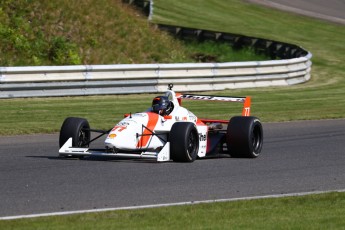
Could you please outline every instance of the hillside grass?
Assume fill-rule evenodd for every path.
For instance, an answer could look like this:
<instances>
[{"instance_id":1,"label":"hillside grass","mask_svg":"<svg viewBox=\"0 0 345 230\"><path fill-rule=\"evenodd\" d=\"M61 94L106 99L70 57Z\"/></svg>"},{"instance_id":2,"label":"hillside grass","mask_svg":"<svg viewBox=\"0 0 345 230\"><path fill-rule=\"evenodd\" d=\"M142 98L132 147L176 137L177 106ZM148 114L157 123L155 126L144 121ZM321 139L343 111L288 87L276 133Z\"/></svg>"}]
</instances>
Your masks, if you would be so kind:
<instances>
[{"instance_id":1,"label":"hillside grass","mask_svg":"<svg viewBox=\"0 0 345 230\"><path fill-rule=\"evenodd\" d=\"M233 52L229 46L217 44L205 44L201 47L196 44L186 44L154 28L148 21L141 11L135 9L119 0L85 0L81 1L71 0L47 1L17 0L1 0L0 5L0 66L50 65L103 64L160 63L188 62L203 61L195 58L195 53L202 53L206 55L215 57L215 61L232 61L264 59L267 57L256 55L254 51L246 52Z\"/></svg>"},{"instance_id":2,"label":"hillside grass","mask_svg":"<svg viewBox=\"0 0 345 230\"><path fill-rule=\"evenodd\" d=\"M187 58L182 45L174 39L150 27L145 17L138 11L119 0L86 0L82 1L70 0L48 1L5 0L0 2L0 50L2 54L0 58L0 65L5 66L38 65L58 65L93 64L140 63L181 61ZM177 47L173 50L167 49L169 47Z\"/></svg>"}]
</instances>

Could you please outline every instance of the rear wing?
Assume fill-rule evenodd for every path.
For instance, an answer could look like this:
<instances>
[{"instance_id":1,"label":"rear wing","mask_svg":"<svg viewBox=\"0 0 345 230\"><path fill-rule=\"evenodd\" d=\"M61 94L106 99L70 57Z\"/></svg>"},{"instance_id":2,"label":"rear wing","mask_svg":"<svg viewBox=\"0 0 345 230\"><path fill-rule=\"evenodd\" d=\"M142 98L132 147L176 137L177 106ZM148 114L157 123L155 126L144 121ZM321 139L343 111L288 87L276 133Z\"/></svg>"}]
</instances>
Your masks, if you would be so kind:
<instances>
[{"instance_id":1,"label":"rear wing","mask_svg":"<svg viewBox=\"0 0 345 230\"><path fill-rule=\"evenodd\" d=\"M218 96L204 95L184 94L176 94L176 97L180 105L182 104L182 99L187 100L196 100L213 101L230 102L234 102L243 103L242 116L250 116L250 113L251 99L248 95L248 97L242 97L222 96Z\"/></svg>"}]
</instances>

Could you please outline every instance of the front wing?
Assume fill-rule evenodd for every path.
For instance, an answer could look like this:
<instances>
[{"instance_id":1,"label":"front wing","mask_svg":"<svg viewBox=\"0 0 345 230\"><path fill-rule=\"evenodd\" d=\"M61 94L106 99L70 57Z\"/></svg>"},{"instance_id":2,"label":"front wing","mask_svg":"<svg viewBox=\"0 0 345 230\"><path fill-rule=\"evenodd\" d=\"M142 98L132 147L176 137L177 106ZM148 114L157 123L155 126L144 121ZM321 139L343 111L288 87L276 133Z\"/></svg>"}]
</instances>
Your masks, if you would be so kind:
<instances>
[{"instance_id":1,"label":"front wing","mask_svg":"<svg viewBox=\"0 0 345 230\"><path fill-rule=\"evenodd\" d=\"M124 153L107 151L106 149L100 149L80 148L72 147L72 138L69 138L66 142L59 150L59 155L62 156L72 156L76 157L87 156L98 156L117 157L136 158L151 159L155 159L159 162L170 161L170 142L167 142L159 152L154 152L144 151L137 153Z\"/></svg>"}]
</instances>

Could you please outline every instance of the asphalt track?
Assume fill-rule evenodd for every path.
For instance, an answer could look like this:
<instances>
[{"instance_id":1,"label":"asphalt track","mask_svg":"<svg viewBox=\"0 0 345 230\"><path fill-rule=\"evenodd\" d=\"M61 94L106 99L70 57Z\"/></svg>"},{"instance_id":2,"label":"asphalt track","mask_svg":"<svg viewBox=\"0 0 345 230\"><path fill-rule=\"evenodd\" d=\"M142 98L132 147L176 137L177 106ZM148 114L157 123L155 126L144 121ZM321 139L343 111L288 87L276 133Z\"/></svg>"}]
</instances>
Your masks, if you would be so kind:
<instances>
[{"instance_id":1,"label":"asphalt track","mask_svg":"<svg viewBox=\"0 0 345 230\"><path fill-rule=\"evenodd\" d=\"M206 200L235 198L276 194L282 194L317 191L340 190L345 189L345 119L338 120L308 121L281 123L264 123L265 140L262 155L256 159L236 159L228 157L213 159L198 160L192 164L170 163L156 163L140 160L122 160L89 158L85 160L66 159L57 157L58 143L58 135L37 135L10 137L0 137L0 217L8 216L108 208ZM290 0L261 1L251 0L270 6L340 23L344 22L345 5L343 1L335 0L321 1Z\"/></svg>"},{"instance_id":2,"label":"asphalt track","mask_svg":"<svg viewBox=\"0 0 345 230\"><path fill-rule=\"evenodd\" d=\"M340 190L345 188L345 119L339 120L308 121L281 123L264 123L265 140L262 155L255 159L238 159L228 157L198 160L193 163L158 163L146 160L115 159L109 158L89 158L82 160L58 158L58 135L35 135L11 137L0 137L0 217L7 216L94 209L156 204L233 198L301 192Z\"/></svg>"}]
</instances>

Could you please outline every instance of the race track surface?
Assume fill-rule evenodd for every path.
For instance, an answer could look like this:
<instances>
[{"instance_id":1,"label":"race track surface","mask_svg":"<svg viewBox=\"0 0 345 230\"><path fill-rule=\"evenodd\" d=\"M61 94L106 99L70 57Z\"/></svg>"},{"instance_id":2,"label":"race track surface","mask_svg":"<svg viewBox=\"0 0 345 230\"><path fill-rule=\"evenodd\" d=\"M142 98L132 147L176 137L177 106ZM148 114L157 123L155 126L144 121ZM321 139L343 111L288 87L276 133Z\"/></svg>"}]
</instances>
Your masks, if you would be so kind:
<instances>
[{"instance_id":1,"label":"race track surface","mask_svg":"<svg viewBox=\"0 0 345 230\"><path fill-rule=\"evenodd\" d=\"M0 137L0 217L7 216L67 211L179 202L266 195L316 191L340 190L345 188L345 119L338 120L308 121L281 123L264 123L264 133L265 137L262 155L256 159L236 159L228 157L213 159L198 160L193 163L155 163L151 161L135 160L117 160L106 158L88 158L84 160L58 158L58 135L39 135L8 137ZM340 0L313 0L309 1L303 0L249 0L249 1L345 24L345 2Z\"/></svg>"},{"instance_id":2,"label":"race track surface","mask_svg":"<svg viewBox=\"0 0 345 230\"><path fill-rule=\"evenodd\" d=\"M238 159L227 157L222 158L197 160L193 163L160 163L144 160L117 160L109 158L88 158L83 160L58 158L58 135L35 135L0 138L0 217L18 215L91 209L179 202L278 194L315 191L336 190L345 188L345 119L340 120L306 121L282 123L264 123L264 133L265 137L262 155L255 159Z\"/></svg>"}]
</instances>

